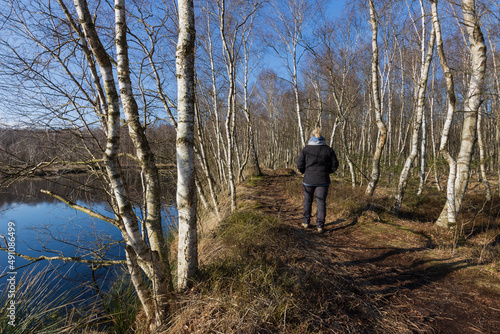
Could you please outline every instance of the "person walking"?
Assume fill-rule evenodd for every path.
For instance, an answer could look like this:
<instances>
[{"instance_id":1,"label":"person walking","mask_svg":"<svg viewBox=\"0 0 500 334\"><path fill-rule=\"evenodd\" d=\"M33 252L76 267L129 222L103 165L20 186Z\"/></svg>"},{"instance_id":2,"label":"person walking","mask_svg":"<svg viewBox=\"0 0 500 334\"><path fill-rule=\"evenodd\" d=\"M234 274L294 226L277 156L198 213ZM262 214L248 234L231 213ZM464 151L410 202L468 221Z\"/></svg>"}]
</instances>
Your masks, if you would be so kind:
<instances>
[{"instance_id":1,"label":"person walking","mask_svg":"<svg viewBox=\"0 0 500 334\"><path fill-rule=\"evenodd\" d=\"M305 229L310 227L311 213L312 205L314 197L316 197L317 208L316 221L316 225L318 233L323 233L326 215L326 199L328 194L328 190L331 183L329 174L334 173L338 167L338 161L334 150L326 144L324 137L321 137L321 128L315 128L312 133L307 145L301 151L297 160L297 168L304 175L303 180L303 220L302 225Z\"/></svg>"}]
</instances>

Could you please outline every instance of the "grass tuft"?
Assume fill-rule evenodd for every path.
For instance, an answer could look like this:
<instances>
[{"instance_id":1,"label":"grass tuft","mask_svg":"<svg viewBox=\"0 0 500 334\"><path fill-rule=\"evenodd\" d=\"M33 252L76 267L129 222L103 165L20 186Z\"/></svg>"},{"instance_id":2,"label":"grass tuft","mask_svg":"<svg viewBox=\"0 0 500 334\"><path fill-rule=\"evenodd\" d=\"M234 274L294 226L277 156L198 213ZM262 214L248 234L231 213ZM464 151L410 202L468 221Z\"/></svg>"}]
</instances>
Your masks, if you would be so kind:
<instances>
[{"instance_id":1,"label":"grass tuft","mask_svg":"<svg viewBox=\"0 0 500 334\"><path fill-rule=\"evenodd\" d=\"M300 277L286 271L283 264L277 255L283 247L287 247L286 241L282 236L284 229L279 221L269 216L250 211L241 211L230 215L222 222L214 235L213 244L220 249L217 259L213 259L201 267L191 292L181 304L177 318L169 332L175 333L190 333L195 331L202 333L222 332L227 333L253 333L257 332L270 333L275 332L285 319L293 319L294 297L300 283Z\"/></svg>"},{"instance_id":2,"label":"grass tuft","mask_svg":"<svg viewBox=\"0 0 500 334\"><path fill-rule=\"evenodd\" d=\"M62 333L69 330L73 325L68 319L72 318L76 320L79 317L78 310L83 301L82 295L72 290L65 290L61 284L61 279L56 276L53 271L43 270L36 272L36 266L31 271L27 271L17 280L15 296L15 315L14 326L8 322L14 319L9 317L9 308L12 299L9 296L7 284L0 296L0 333L16 334L19 333Z\"/></svg>"}]
</instances>

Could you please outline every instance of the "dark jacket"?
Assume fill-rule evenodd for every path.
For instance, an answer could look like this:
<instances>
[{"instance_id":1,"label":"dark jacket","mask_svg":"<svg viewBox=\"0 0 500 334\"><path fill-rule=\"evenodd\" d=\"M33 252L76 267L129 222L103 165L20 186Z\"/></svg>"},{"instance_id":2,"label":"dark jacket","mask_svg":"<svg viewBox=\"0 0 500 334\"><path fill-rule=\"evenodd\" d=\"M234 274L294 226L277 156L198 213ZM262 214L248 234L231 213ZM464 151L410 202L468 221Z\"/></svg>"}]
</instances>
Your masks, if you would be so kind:
<instances>
[{"instance_id":1,"label":"dark jacket","mask_svg":"<svg viewBox=\"0 0 500 334\"><path fill-rule=\"evenodd\" d=\"M301 151L297 160L297 167L300 172L304 174L303 183L307 185L323 186L331 184L329 174L334 173L338 167L338 161L334 150L326 144L323 137L312 137L307 144Z\"/></svg>"}]
</instances>

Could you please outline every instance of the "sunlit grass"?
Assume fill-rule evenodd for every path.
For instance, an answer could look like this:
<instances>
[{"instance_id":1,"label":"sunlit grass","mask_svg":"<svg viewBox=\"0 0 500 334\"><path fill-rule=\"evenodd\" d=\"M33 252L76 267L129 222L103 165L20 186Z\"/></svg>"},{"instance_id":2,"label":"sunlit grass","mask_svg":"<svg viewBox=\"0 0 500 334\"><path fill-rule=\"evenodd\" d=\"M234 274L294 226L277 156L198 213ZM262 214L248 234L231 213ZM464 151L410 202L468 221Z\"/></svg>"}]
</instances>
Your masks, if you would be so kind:
<instances>
[{"instance_id":1,"label":"sunlit grass","mask_svg":"<svg viewBox=\"0 0 500 334\"><path fill-rule=\"evenodd\" d=\"M61 278L56 277L54 273L47 270L36 272L36 267L16 279L15 308L15 322L13 327L9 322L10 320L8 307L10 303L9 295L6 286L0 297L0 332L5 334L30 333L61 333L74 327L74 323L70 319L77 320L80 316L78 313L78 307L83 301L82 293L75 290L68 290L63 287Z\"/></svg>"},{"instance_id":2,"label":"sunlit grass","mask_svg":"<svg viewBox=\"0 0 500 334\"><path fill-rule=\"evenodd\" d=\"M281 223L272 217L251 211L239 211L227 217L221 224L215 234L213 244L220 244L221 254L201 268L194 284L192 292L198 296L180 309L176 324L171 332L176 332L176 326L197 326L195 322L204 323L203 333L210 332L210 328L216 331L250 333L273 329L287 318L290 323L297 315L293 297L297 292L301 278L295 274L283 270L277 253L286 246L286 240L279 235L284 232ZM190 312L197 312L191 320Z\"/></svg>"}]
</instances>

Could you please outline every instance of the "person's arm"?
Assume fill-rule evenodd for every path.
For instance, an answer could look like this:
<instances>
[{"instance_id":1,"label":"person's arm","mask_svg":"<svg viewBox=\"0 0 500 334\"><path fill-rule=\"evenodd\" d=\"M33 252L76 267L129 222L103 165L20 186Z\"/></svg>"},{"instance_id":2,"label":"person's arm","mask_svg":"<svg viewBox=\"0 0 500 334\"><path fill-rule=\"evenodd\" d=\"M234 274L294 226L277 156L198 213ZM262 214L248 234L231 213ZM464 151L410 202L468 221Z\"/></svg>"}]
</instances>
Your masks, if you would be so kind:
<instances>
[{"instance_id":1,"label":"person's arm","mask_svg":"<svg viewBox=\"0 0 500 334\"><path fill-rule=\"evenodd\" d=\"M334 150L332 148L331 150L331 172L329 173L334 173L338 168L339 163Z\"/></svg>"},{"instance_id":2,"label":"person's arm","mask_svg":"<svg viewBox=\"0 0 500 334\"><path fill-rule=\"evenodd\" d=\"M297 159L296 165L297 163L297 169L298 169L300 173L304 174L305 170L305 156L304 149L302 149Z\"/></svg>"}]
</instances>

